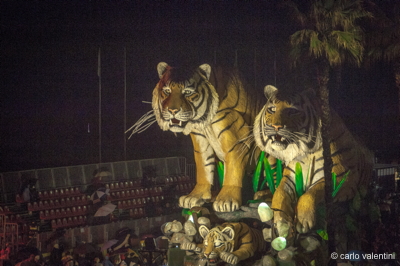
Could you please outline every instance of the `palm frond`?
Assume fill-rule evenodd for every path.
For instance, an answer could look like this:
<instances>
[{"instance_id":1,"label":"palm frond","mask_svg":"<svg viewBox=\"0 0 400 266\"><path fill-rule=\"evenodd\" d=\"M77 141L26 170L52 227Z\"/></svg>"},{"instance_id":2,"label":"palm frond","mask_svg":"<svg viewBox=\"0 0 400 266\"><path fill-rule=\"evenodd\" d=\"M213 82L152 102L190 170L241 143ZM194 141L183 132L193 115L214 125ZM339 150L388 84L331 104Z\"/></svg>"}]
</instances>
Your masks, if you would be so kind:
<instances>
[{"instance_id":1,"label":"palm frond","mask_svg":"<svg viewBox=\"0 0 400 266\"><path fill-rule=\"evenodd\" d=\"M290 0L284 0L282 4L282 6L286 8L288 11L288 15L292 18L296 20L298 22L303 26L306 25L308 18L307 20L307 15L303 13L299 10L297 4Z\"/></svg>"}]
</instances>

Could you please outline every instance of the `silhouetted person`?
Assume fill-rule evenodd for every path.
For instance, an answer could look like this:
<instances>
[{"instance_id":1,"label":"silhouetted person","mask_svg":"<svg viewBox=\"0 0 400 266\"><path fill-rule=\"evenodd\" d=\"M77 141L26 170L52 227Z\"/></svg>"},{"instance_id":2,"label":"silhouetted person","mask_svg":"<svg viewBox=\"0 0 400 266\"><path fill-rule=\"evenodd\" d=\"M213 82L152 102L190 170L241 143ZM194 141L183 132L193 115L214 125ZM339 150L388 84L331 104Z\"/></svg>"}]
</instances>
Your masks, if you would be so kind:
<instances>
[{"instance_id":1,"label":"silhouetted person","mask_svg":"<svg viewBox=\"0 0 400 266\"><path fill-rule=\"evenodd\" d=\"M50 266L62 266L62 254L64 250L64 249L57 244L55 244L50 254L49 265Z\"/></svg>"}]
</instances>

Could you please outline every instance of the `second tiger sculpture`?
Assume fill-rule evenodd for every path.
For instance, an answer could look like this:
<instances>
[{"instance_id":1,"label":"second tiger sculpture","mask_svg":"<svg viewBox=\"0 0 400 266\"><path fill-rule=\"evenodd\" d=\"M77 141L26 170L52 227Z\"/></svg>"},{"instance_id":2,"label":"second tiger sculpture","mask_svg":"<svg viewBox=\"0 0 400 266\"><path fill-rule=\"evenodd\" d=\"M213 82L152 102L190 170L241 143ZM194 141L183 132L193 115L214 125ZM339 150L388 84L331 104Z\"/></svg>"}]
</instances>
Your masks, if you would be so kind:
<instances>
[{"instance_id":1,"label":"second tiger sculpture","mask_svg":"<svg viewBox=\"0 0 400 266\"><path fill-rule=\"evenodd\" d=\"M265 87L264 92L267 102L257 117L254 126L254 137L258 147L278 159L282 160L286 166L283 172L283 177L272 199L272 209L276 210L274 214L274 222L277 226L279 235L286 237L289 224L296 220L295 227L299 233L306 233L315 227L317 205L323 202L325 197L321 129L321 116L317 98L312 90L306 90L300 93L292 94L286 94L271 85ZM350 200L357 194L365 196L370 179L373 165L371 153L362 145L353 136L336 113L332 109L329 129L331 154L333 162L332 172L336 173L339 181L348 173L346 180L334 198L334 202L342 202ZM305 191L303 195L297 198L295 187L295 167L297 162L301 163L305 178L309 171L309 177L303 180Z\"/></svg>"},{"instance_id":2,"label":"second tiger sculpture","mask_svg":"<svg viewBox=\"0 0 400 266\"><path fill-rule=\"evenodd\" d=\"M251 127L257 114L261 109L262 103L256 92L250 90L237 71L218 68L212 68L207 64L201 65L193 71L186 68L174 68L164 62L160 62L157 67L160 80L153 91L152 105L157 122L162 130L190 135L193 144L196 167L196 186L190 194L180 197L179 205L184 208L191 208L195 206L201 206L212 198L211 192L216 162L215 155L224 163L224 182L222 188L213 204L214 209L219 212L230 212L239 209L242 203L242 197L241 192L242 182L252 149L246 143L246 139L251 133Z\"/></svg>"}]
</instances>

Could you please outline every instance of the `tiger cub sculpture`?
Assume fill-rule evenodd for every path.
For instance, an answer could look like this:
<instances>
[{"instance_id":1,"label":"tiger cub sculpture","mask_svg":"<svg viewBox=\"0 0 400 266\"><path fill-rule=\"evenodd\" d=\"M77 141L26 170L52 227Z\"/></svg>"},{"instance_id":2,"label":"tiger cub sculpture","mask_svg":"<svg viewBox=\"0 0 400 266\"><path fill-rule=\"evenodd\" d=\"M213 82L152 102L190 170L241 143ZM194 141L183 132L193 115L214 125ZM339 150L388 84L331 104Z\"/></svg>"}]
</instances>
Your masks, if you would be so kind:
<instances>
[{"instance_id":1,"label":"tiger cub sculpture","mask_svg":"<svg viewBox=\"0 0 400 266\"><path fill-rule=\"evenodd\" d=\"M274 211L274 222L277 226L279 235L285 237L288 233L288 226L297 214L295 227L299 233L305 233L313 229L316 223L316 206L324 201L325 197L321 132L320 110L317 103L317 98L312 90L307 90L294 95L286 95L273 86L265 86L264 92L267 102L257 117L254 126L254 136L257 146L262 150L283 161L286 166L283 171L283 177L272 199L272 209L280 211ZM338 203L351 199L359 192L361 196L365 196L372 171L372 154L353 137L337 114L332 109L329 134L331 153L333 164L332 172L336 173L339 181L348 173L346 180L333 200ZM297 199L295 188L295 166L298 161L301 165L305 176L303 183L306 192ZM309 177L305 178L309 170Z\"/></svg>"},{"instance_id":2,"label":"tiger cub sculpture","mask_svg":"<svg viewBox=\"0 0 400 266\"><path fill-rule=\"evenodd\" d=\"M263 239L262 231L249 227L246 223L237 222L239 223L225 223L219 226L209 229L204 225L199 227L199 233L204 240L203 243L203 253L206 258L212 261L217 261L220 259L226 262L234 265L241 261L254 256L255 253L260 253L265 251L266 243Z\"/></svg>"},{"instance_id":3,"label":"tiger cub sculpture","mask_svg":"<svg viewBox=\"0 0 400 266\"><path fill-rule=\"evenodd\" d=\"M261 109L262 103L256 93L250 92L248 87L236 70L228 71L218 68L213 70L209 64L201 65L191 73L186 69L170 67L167 63L161 62L157 67L160 80L153 91L152 105L157 122L162 130L177 133L190 134L194 149L194 155L196 166L196 186L190 194L180 197L179 205L184 208L191 208L195 206L201 206L212 198L211 193L216 162L215 155L224 163L224 182L221 190L213 204L214 209L219 212L229 212L237 210L242 204L241 188L246 166L249 160L251 148L244 142L251 133L251 127L257 114Z\"/></svg>"}]
</instances>

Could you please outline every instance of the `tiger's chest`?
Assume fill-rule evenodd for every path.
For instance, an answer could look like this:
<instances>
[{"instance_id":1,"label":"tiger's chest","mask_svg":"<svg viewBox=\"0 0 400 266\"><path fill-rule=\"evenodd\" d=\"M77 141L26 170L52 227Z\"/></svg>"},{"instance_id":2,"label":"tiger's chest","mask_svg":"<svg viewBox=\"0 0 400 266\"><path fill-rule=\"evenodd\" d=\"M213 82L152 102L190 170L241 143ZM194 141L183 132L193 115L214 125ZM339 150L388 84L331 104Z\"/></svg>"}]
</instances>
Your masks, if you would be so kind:
<instances>
[{"instance_id":1,"label":"tiger's chest","mask_svg":"<svg viewBox=\"0 0 400 266\"><path fill-rule=\"evenodd\" d=\"M220 160L224 161L225 157L225 153L221 142L218 137L218 132L221 132L217 129L219 128L215 128L211 125L209 126L207 126L204 130L200 130L200 133L204 134L209 144L213 149L216 155Z\"/></svg>"},{"instance_id":2,"label":"tiger's chest","mask_svg":"<svg viewBox=\"0 0 400 266\"><path fill-rule=\"evenodd\" d=\"M290 176L294 181L295 175L296 164L299 163L301 167L303 176L304 187L308 187L311 181L315 181L320 179L324 177L323 167L324 161L322 155L322 148L314 152L306 154L297 158L289 163L285 171L287 171L287 175Z\"/></svg>"}]
</instances>

